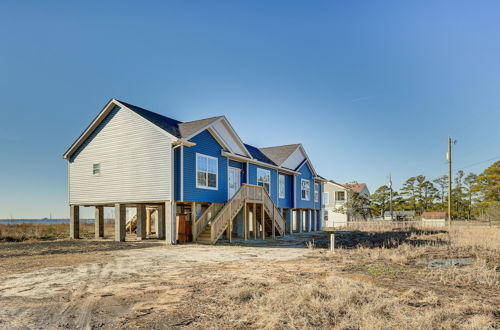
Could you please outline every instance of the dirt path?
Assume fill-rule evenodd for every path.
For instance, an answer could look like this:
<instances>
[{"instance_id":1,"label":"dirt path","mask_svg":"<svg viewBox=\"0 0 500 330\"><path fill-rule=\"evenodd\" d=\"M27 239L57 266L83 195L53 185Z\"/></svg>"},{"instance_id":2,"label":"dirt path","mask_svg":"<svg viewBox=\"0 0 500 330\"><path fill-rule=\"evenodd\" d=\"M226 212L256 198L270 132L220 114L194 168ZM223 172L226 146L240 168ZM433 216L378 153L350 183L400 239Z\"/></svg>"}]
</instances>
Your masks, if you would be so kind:
<instances>
[{"instance_id":1,"label":"dirt path","mask_svg":"<svg viewBox=\"0 0 500 330\"><path fill-rule=\"evenodd\" d=\"M92 252L90 257L84 254L55 254L45 261L48 266L17 272L3 272L0 277L0 327L13 329L32 328L35 323L39 329L60 327L84 329L118 327L130 321L152 313L167 313L175 310L175 305L185 293L187 287L186 283L197 276L206 267L223 269L229 265L240 266L244 263L268 261L282 261L303 259L307 249L207 246L181 246L167 247L160 245L147 248L111 251ZM81 257L83 263L79 264L77 260ZM34 263L37 256L32 256Z\"/></svg>"}]
</instances>

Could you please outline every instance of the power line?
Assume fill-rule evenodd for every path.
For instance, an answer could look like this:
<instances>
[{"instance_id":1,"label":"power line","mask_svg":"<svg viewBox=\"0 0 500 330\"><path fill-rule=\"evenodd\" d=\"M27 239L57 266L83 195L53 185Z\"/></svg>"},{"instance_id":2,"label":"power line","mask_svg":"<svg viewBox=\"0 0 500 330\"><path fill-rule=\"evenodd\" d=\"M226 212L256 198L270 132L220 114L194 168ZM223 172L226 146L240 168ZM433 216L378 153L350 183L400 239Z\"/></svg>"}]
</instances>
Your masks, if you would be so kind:
<instances>
[{"instance_id":1,"label":"power line","mask_svg":"<svg viewBox=\"0 0 500 330\"><path fill-rule=\"evenodd\" d=\"M471 164L461 167L458 169L463 169L477 165L485 163L490 161L495 160L500 158L500 156L497 156L486 160Z\"/></svg>"}]
</instances>

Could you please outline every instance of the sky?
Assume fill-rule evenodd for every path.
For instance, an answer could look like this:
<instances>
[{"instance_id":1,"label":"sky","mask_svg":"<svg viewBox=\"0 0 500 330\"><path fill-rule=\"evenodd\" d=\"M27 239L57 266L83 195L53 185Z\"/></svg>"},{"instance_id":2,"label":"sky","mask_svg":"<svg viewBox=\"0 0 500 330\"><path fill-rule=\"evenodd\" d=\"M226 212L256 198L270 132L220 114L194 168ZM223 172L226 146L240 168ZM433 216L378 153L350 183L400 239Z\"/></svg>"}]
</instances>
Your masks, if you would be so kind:
<instances>
[{"instance_id":1,"label":"sky","mask_svg":"<svg viewBox=\"0 0 500 330\"><path fill-rule=\"evenodd\" d=\"M0 218L68 217L67 165L61 156L111 98L117 98L185 122L217 115L225 115L244 142L260 147L302 142L319 175L340 182L366 182L371 191L386 183L390 172L397 190L408 177L421 174L433 179L447 172L445 156L448 135L457 140L453 150L454 168L479 173L500 156L500 3L496 1L83 1L3 1L0 6Z\"/></svg>"}]
</instances>

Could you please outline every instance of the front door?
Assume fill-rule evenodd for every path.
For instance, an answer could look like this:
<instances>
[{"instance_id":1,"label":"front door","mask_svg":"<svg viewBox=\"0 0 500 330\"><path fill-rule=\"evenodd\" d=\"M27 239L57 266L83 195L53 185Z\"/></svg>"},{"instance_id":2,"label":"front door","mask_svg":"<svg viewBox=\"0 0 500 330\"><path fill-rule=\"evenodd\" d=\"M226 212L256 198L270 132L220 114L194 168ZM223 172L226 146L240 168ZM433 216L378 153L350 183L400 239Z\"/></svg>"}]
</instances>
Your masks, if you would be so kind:
<instances>
[{"instance_id":1,"label":"front door","mask_svg":"<svg viewBox=\"0 0 500 330\"><path fill-rule=\"evenodd\" d=\"M228 199L231 199L238 190L240 188L241 182L240 169L236 168L229 167L228 170Z\"/></svg>"}]
</instances>

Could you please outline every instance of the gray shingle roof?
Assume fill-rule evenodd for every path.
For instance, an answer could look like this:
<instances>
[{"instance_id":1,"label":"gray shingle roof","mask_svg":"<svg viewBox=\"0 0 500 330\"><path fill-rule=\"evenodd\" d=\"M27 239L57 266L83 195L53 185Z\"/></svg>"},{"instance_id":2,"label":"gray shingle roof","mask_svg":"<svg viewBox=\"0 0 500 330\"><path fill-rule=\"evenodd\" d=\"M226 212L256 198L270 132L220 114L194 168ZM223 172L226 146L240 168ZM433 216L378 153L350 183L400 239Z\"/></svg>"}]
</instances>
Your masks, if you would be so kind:
<instances>
[{"instance_id":1,"label":"gray shingle roof","mask_svg":"<svg viewBox=\"0 0 500 330\"><path fill-rule=\"evenodd\" d=\"M285 162L288 158L300 145L301 144L289 144L291 145L276 146L274 147L260 148L260 151L275 163L280 166Z\"/></svg>"},{"instance_id":2,"label":"gray shingle roof","mask_svg":"<svg viewBox=\"0 0 500 330\"><path fill-rule=\"evenodd\" d=\"M116 100L128 108L159 127L178 138L184 138L188 137L199 130L222 117L222 116L211 117L204 119L187 122L182 122L159 114L137 106L128 103L120 100Z\"/></svg>"},{"instance_id":3,"label":"gray shingle roof","mask_svg":"<svg viewBox=\"0 0 500 330\"><path fill-rule=\"evenodd\" d=\"M215 116L217 117L212 117L204 119L193 121L181 123L178 125L182 138L186 138L195 133L201 129L221 118L223 117L221 116Z\"/></svg>"},{"instance_id":4,"label":"gray shingle roof","mask_svg":"<svg viewBox=\"0 0 500 330\"><path fill-rule=\"evenodd\" d=\"M277 165L263 153L261 151L259 148L246 144L245 145L245 146L252 156L255 159L262 162L267 163L271 165Z\"/></svg>"},{"instance_id":5,"label":"gray shingle roof","mask_svg":"<svg viewBox=\"0 0 500 330\"><path fill-rule=\"evenodd\" d=\"M128 108L159 127L162 129L178 138L182 138L181 133L178 125L183 123L176 120L159 114L142 108L122 101L120 100L116 100Z\"/></svg>"}]
</instances>

